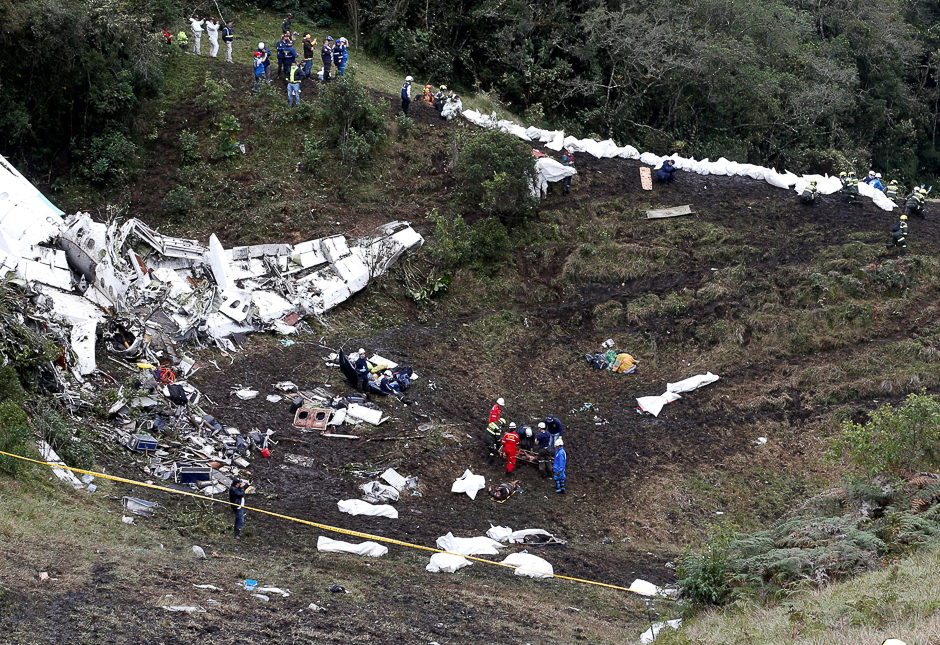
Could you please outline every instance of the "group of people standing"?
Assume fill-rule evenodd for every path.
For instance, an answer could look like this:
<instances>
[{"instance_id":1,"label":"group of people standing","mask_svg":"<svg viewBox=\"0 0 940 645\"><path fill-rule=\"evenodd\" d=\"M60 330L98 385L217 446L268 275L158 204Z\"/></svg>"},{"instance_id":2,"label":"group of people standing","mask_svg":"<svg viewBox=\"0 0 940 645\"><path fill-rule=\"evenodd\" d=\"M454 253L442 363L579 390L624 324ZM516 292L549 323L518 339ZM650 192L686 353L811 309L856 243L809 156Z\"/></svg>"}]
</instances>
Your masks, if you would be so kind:
<instances>
[{"instance_id":1,"label":"group of people standing","mask_svg":"<svg viewBox=\"0 0 940 645\"><path fill-rule=\"evenodd\" d=\"M483 438L487 451L490 465L494 462L497 455L501 451L506 460L506 474L511 475L514 471L520 449L537 454L539 471L542 477L546 479L551 471L556 487L555 493L565 493L567 457L562 436L564 431L561 421L553 415L549 415L544 421L539 423L537 433L531 426L523 425L520 429L515 422L506 424L502 409L505 404L504 398L499 398L491 409Z\"/></svg>"},{"instance_id":2,"label":"group of people standing","mask_svg":"<svg viewBox=\"0 0 940 645\"><path fill-rule=\"evenodd\" d=\"M225 27L220 27L220 21L212 17L203 19L198 16L194 16L189 19L193 43L193 55L201 55L201 38L204 32L208 35L210 46L209 57L216 58L219 51L219 36L221 31L222 39L226 46L226 62L232 62L232 48L235 35L231 20L226 21ZM177 44L184 53L188 53L189 38L184 28L177 35ZM172 45L172 35L164 29L163 34L167 44Z\"/></svg>"}]
</instances>

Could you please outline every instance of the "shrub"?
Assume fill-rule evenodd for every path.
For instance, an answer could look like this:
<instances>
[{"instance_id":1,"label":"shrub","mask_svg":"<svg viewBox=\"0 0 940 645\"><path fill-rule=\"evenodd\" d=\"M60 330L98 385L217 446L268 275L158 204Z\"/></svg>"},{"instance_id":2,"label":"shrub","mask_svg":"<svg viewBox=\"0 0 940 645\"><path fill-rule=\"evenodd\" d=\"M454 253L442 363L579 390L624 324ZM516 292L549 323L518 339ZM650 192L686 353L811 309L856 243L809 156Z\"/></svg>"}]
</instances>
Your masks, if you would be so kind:
<instances>
[{"instance_id":1,"label":"shrub","mask_svg":"<svg viewBox=\"0 0 940 645\"><path fill-rule=\"evenodd\" d=\"M596 306L593 311L595 328L600 329L609 329L622 325L624 316L624 309L622 304L615 300L610 300Z\"/></svg>"},{"instance_id":2,"label":"shrub","mask_svg":"<svg viewBox=\"0 0 940 645\"><path fill-rule=\"evenodd\" d=\"M334 147L340 152L342 164L355 167L364 164L369 157L386 140L384 111L389 107L386 101L374 103L367 90L357 81L354 69L348 69L344 78L335 80L322 88L316 102L316 117L322 127L327 145Z\"/></svg>"},{"instance_id":3,"label":"shrub","mask_svg":"<svg viewBox=\"0 0 940 645\"><path fill-rule=\"evenodd\" d=\"M873 476L885 473L897 474L933 469L940 465L937 448L940 437L940 403L935 397L922 394L912 394L907 397L903 406L895 408L890 404L885 404L869 415L869 420L863 424L843 422L841 433L835 440L830 452L832 456L847 455L852 463L868 475Z\"/></svg>"},{"instance_id":4,"label":"shrub","mask_svg":"<svg viewBox=\"0 0 940 645\"><path fill-rule=\"evenodd\" d=\"M535 179L535 161L530 151L512 135L496 130L483 130L473 134L459 152L457 162L457 172L461 187L458 193L458 197L467 210L482 209L487 215L510 219L524 218L534 213L537 202L530 191Z\"/></svg>"},{"instance_id":5,"label":"shrub","mask_svg":"<svg viewBox=\"0 0 940 645\"><path fill-rule=\"evenodd\" d=\"M697 604L704 605L720 605L727 600L732 590L731 583L733 572L731 557L731 546L733 539L733 530L727 527L717 527L715 533L702 550L696 553L687 547L677 562L676 571L679 582L681 596Z\"/></svg>"},{"instance_id":6,"label":"shrub","mask_svg":"<svg viewBox=\"0 0 940 645\"><path fill-rule=\"evenodd\" d=\"M180 135L180 161L182 166L190 166L199 162L200 158L198 150L198 138L196 134L192 133L187 130L183 130Z\"/></svg>"},{"instance_id":7,"label":"shrub","mask_svg":"<svg viewBox=\"0 0 940 645\"><path fill-rule=\"evenodd\" d=\"M439 214L435 209L429 216L436 224L436 241L430 253L445 267L457 267L472 263L478 268L492 268L499 265L508 257L510 242L506 227L497 218L484 218L469 227L461 216L449 217Z\"/></svg>"},{"instance_id":8,"label":"shrub","mask_svg":"<svg viewBox=\"0 0 940 645\"><path fill-rule=\"evenodd\" d=\"M395 118L398 129L402 137L407 137L412 135L416 129L416 121L400 112Z\"/></svg>"},{"instance_id":9,"label":"shrub","mask_svg":"<svg viewBox=\"0 0 940 645\"><path fill-rule=\"evenodd\" d=\"M90 446L86 443L74 440L72 431L68 428L60 415L53 409L41 401L32 412L32 421L41 433L43 438L56 452L67 465L81 469L88 469L94 464L94 454Z\"/></svg>"},{"instance_id":10,"label":"shrub","mask_svg":"<svg viewBox=\"0 0 940 645\"><path fill-rule=\"evenodd\" d=\"M163 211L165 215L182 217L191 213L195 208L195 199L192 190L185 186L179 185L174 188L167 193L163 200Z\"/></svg>"},{"instance_id":11,"label":"shrub","mask_svg":"<svg viewBox=\"0 0 940 645\"><path fill-rule=\"evenodd\" d=\"M28 453L27 442L30 437L30 431L26 414L22 406L26 398L26 394L19 381L16 371L10 366L0 368L0 451L13 454L24 455ZM24 469L26 463L10 457L0 456L0 471L15 476Z\"/></svg>"},{"instance_id":12,"label":"shrub","mask_svg":"<svg viewBox=\"0 0 940 645\"><path fill-rule=\"evenodd\" d=\"M137 151L137 146L118 130L92 139L89 149L86 154L82 172L86 179L96 183L104 183L121 182L131 174L131 170Z\"/></svg>"},{"instance_id":13,"label":"shrub","mask_svg":"<svg viewBox=\"0 0 940 645\"><path fill-rule=\"evenodd\" d=\"M196 105L205 110L214 118L228 103L228 98L233 89L230 83L224 79L216 80L211 77L211 72L207 72L206 74L202 92L198 94L195 100Z\"/></svg>"},{"instance_id":14,"label":"shrub","mask_svg":"<svg viewBox=\"0 0 940 645\"><path fill-rule=\"evenodd\" d=\"M308 135L303 138L302 147L301 169L306 172L313 172L320 169L323 163L324 157L324 142L317 138Z\"/></svg>"},{"instance_id":15,"label":"shrub","mask_svg":"<svg viewBox=\"0 0 940 645\"><path fill-rule=\"evenodd\" d=\"M218 148L214 153L220 158L225 158L235 156L239 151L239 145L236 137L237 133L241 131L241 127L238 121L233 115L229 115L222 120L219 124Z\"/></svg>"}]
</instances>

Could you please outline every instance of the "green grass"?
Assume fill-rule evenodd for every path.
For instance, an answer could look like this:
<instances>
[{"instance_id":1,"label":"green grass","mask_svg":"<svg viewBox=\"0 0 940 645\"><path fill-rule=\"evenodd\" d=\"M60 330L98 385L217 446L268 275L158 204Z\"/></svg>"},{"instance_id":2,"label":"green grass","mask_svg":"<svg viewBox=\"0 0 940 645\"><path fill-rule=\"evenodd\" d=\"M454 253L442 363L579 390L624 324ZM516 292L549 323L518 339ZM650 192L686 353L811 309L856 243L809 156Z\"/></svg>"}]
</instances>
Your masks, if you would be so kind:
<instances>
[{"instance_id":1,"label":"green grass","mask_svg":"<svg viewBox=\"0 0 940 645\"><path fill-rule=\"evenodd\" d=\"M940 574L940 548L935 547L894 563L882 570L865 574L853 580L825 587L819 590L794 593L778 604L763 605L752 603L707 612L686 622L680 632L663 632L657 642L663 645L739 645L749 643L764 645L811 645L834 642L855 643L879 643L887 638L899 638L908 643L933 643L940 628L940 587L934 583Z\"/></svg>"}]
</instances>

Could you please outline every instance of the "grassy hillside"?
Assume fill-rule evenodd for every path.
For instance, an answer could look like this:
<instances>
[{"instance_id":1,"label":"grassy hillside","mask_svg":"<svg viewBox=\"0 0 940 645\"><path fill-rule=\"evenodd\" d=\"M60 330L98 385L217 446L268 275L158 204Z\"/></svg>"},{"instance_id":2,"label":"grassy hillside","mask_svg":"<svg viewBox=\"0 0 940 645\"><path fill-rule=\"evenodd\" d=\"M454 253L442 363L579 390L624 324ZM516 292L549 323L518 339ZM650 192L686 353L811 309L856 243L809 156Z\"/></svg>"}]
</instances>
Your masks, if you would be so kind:
<instances>
[{"instance_id":1,"label":"grassy hillside","mask_svg":"<svg viewBox=\"0 0 940 645\"><path fill-rule=\"evenodd\" d=\"M137 129L141 153L129 183L94 187L76 182L52 197L64 210L136 216L168 233L203 239L215 231L226 245L304 240L327 234L361 235L389 219L411 220L429 244L340 308L310 323L314 331L291 348L257 335L234 357L206 349L199 357L221 367L201 370L192 381L216 403L212 411L226 426L272 428L285 440L269 459L252 464L264 508L431 546L441 534L479 535L492 524L544 528L568 540L568 548L546 555L558 573L626 586L638 577L662 584L675 582L674 561L686 546L702 544L718 521L747 531L766 527L802 501L840 481L850 468L824 456L843 420L863 421L877 405L917 391L938 392L940 335L936 218L912 220L907 257L885 253L888 230L895 217L866 202L850 207L832 195L813 208L799 206L792 194L749 179L681 174L675 184L642 191L636 162L576 156L578 174L566 199L555 185L535 217L498 226L454 199L462 178L451 162L475 129L463 122L444 123L430 106L413 104L411 123L396 119L400 72L353 51L356 76L384 111L385 141L371 156L352 166L322 140L327 126L312 107L321 88L304 84L301 109L289 110L281 84L253 95L247 59L257 41L274 42L280 20L259 13L238 21L237 65L182 55L171 57L164 94L147 107ZM132 491L106 483L97 497L12 482L1 498L0 549L8 556L0 590L0 623L18 642L95 640L107 633L117 642L186 640L178 634L211 634L215 643L255 638L322 642L617 643L634 640L648 619L641 601L619 592L562 582L540 583L475 566L451 578L424 573L425 556L397 549L376 563L315 553L315 532L254 516L240 544L227 538L227 512L154 493L168 513L130 528L119 522L117 498ZM234 384L344 387L321 355L343 346L368 348L413 366L423 378L415 387L416 409L379 402L395 419L354 444L303 434L289 427L286 408L263 403L244 405L230 395ZM498 465L488 466L478 438L495 397L505 396L508 419L533 424L551 412L565 421L569 460L569 495L559 496L528 466L516 472L525 491L502 505L451 495L450 485L468 466L494 484L508 479ZM400 501L401 522L380 525L339 513L335 501L357 496L358 472L380 472L390 466L421 479L421 494ZM667 384L708 370L722 379L669 405L658 418L637 414L635 397L660 394ZM795 596L807 635L842 620L837 598L812 614L815 603L853 593L850 586ZM780 623L787 610L774 607L705 616L688 633L698 642L744 626L745 617L769 611L764 630ZM592 371L582 357L609 337L641 361L634 376ZM190 584L212 583L226 590L221 607L187 618L163 613L162 605L206 602ZM215 158L217 123L228 114L239 119L246 155ZM246 576L293 590L290 601L261 605L233 589ZM133 478L144 476L126 453L112 448L98 453L99 465ZM460 236L473 229L475 258L456 261L444 251ZM691 204L693 216L647 221L646 209ZM860 599L891 575L890 567L856 583ZM196 540L224 556L202 564L188 550ZM901 594L890 605L912 621L919 610ZM232 86L215 102L197 98L223 79ZM325 615L306 612L308 602L331 603ZM933 553L899 565L933 567ZM333 582L348 587L349 596L323 593ZM34 581L43 570L55 573L56 585ZM863 616L884 604L875 601L856 610ZM107 420L82 419L86 433ZM132 375L108 365L118 383ZM656 610L673 618L679 610L665 604ZM146 622L144 636L123 626ZM424 421L433 429L411 439ZM186 205L167 198L189 194Z\"/></svg>"}]
</instances>

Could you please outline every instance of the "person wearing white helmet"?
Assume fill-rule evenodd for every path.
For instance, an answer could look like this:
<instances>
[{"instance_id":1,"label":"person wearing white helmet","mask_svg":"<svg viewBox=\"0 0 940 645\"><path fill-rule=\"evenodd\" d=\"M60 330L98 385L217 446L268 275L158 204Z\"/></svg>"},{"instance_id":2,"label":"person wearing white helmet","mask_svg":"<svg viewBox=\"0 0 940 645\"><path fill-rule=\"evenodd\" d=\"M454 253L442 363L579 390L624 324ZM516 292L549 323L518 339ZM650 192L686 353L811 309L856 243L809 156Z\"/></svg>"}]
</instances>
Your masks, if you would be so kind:
<instances>
[{"instance_id":1,"label":"person wearing white helmet","mask_svg":"<svg viewBox=\"0 0 940 645\"><path fill-rule=\"evenodd\" d=\"M535 434L532 427L528 425L522 425L518 432L520 439L519 445L520 449L530 452L534 450L535 440Z\"/></svg>"},{"instance_id":2,"label":"person wearing white helmet","mask_svg":"<svg viewBox=\"0 0 940 645\"><path fill-rule=\"evenodd\" d=\"M552 448L551 437L544 422L538 423L538 432L536 436L536 445L538 457L539 470L542 477L547 478L551 472Z\"/></svg>"},{"instance_id":3,"label":"person wearing white helmet","mask_svg":"<svg viewBox=\"0 0 940 645\"><path fill-rule=\"evenodd\" d=\"M881 173L876 173L873 179L868 183L873 187L883 192L885 191L885 187L882 181L882 177Z\"/></svg>"},{"instance_id":4,"label":"person wearing white helmet","mask_svg":"<svg viewBox=\"0 0 940 645\"><path fill-rule=\"evenodd\" d=\"M360 348L358 351L358 357L354 365L357 379L357 388L364 393L368 395L369 389L369 379L370 369L364 348Z\"/></svg>"},{"instance_id":5,"label":"person wearing white helmet","mask_svg":"<svg viewBox=\"0 0 940 645\"><path fill-rule=\"evenodd\" d=\"M412 76L408 75L401 89L402 112L407 117L412 96L411 85L413 81Z\"/></svg>"},{"instance_id":6,"label":"person wearing white helmet","mask_svg":"<svg viewBox=\"0 0 940 645\"><path fill-rule=\"evenodd\" d=\"M519 436L516 431L516 424L511 422L507 431L503 436L501 441L504 454L507 460L506 469L506 474L511 475L514 469L516 463L518 450Z\"/></svg>"},{"instance_id":7,"label":"person wearing white helmet","mask_svg":"<svg viewBox=\"0 0 940 645\"><path fill-rule=\"evenodd\" d=\"M566 455L563 438L559 436L554 442L555 450L555 454L553 462L553 474L556 487L556 493L565 494L567 456Z\"/></svg>"},{"instance_id":8,"label":"person wearing white helmet","mask_svg":"<svg viewBox=\"0 0 940 645\"><path fill-rule=\"evenodd\" d=\"M498 420L503 416L502 411L502 407L505 403L504 399L500 397L496 401L494 405L491 409L488 420L491 423Z\"/></svg>"},{"instance_id":9,"label":"person wearing white helmet","mask_svg":"<svg viewBox=\"0 0 940 645\"><path fill-rule=\"evenodd\" d=\"M392 371L387 369L383 373L383 375L379 383L380 390L390 395L397 396L401 396L398 383L394 381Z\"/></svg>"}]
</instances>

